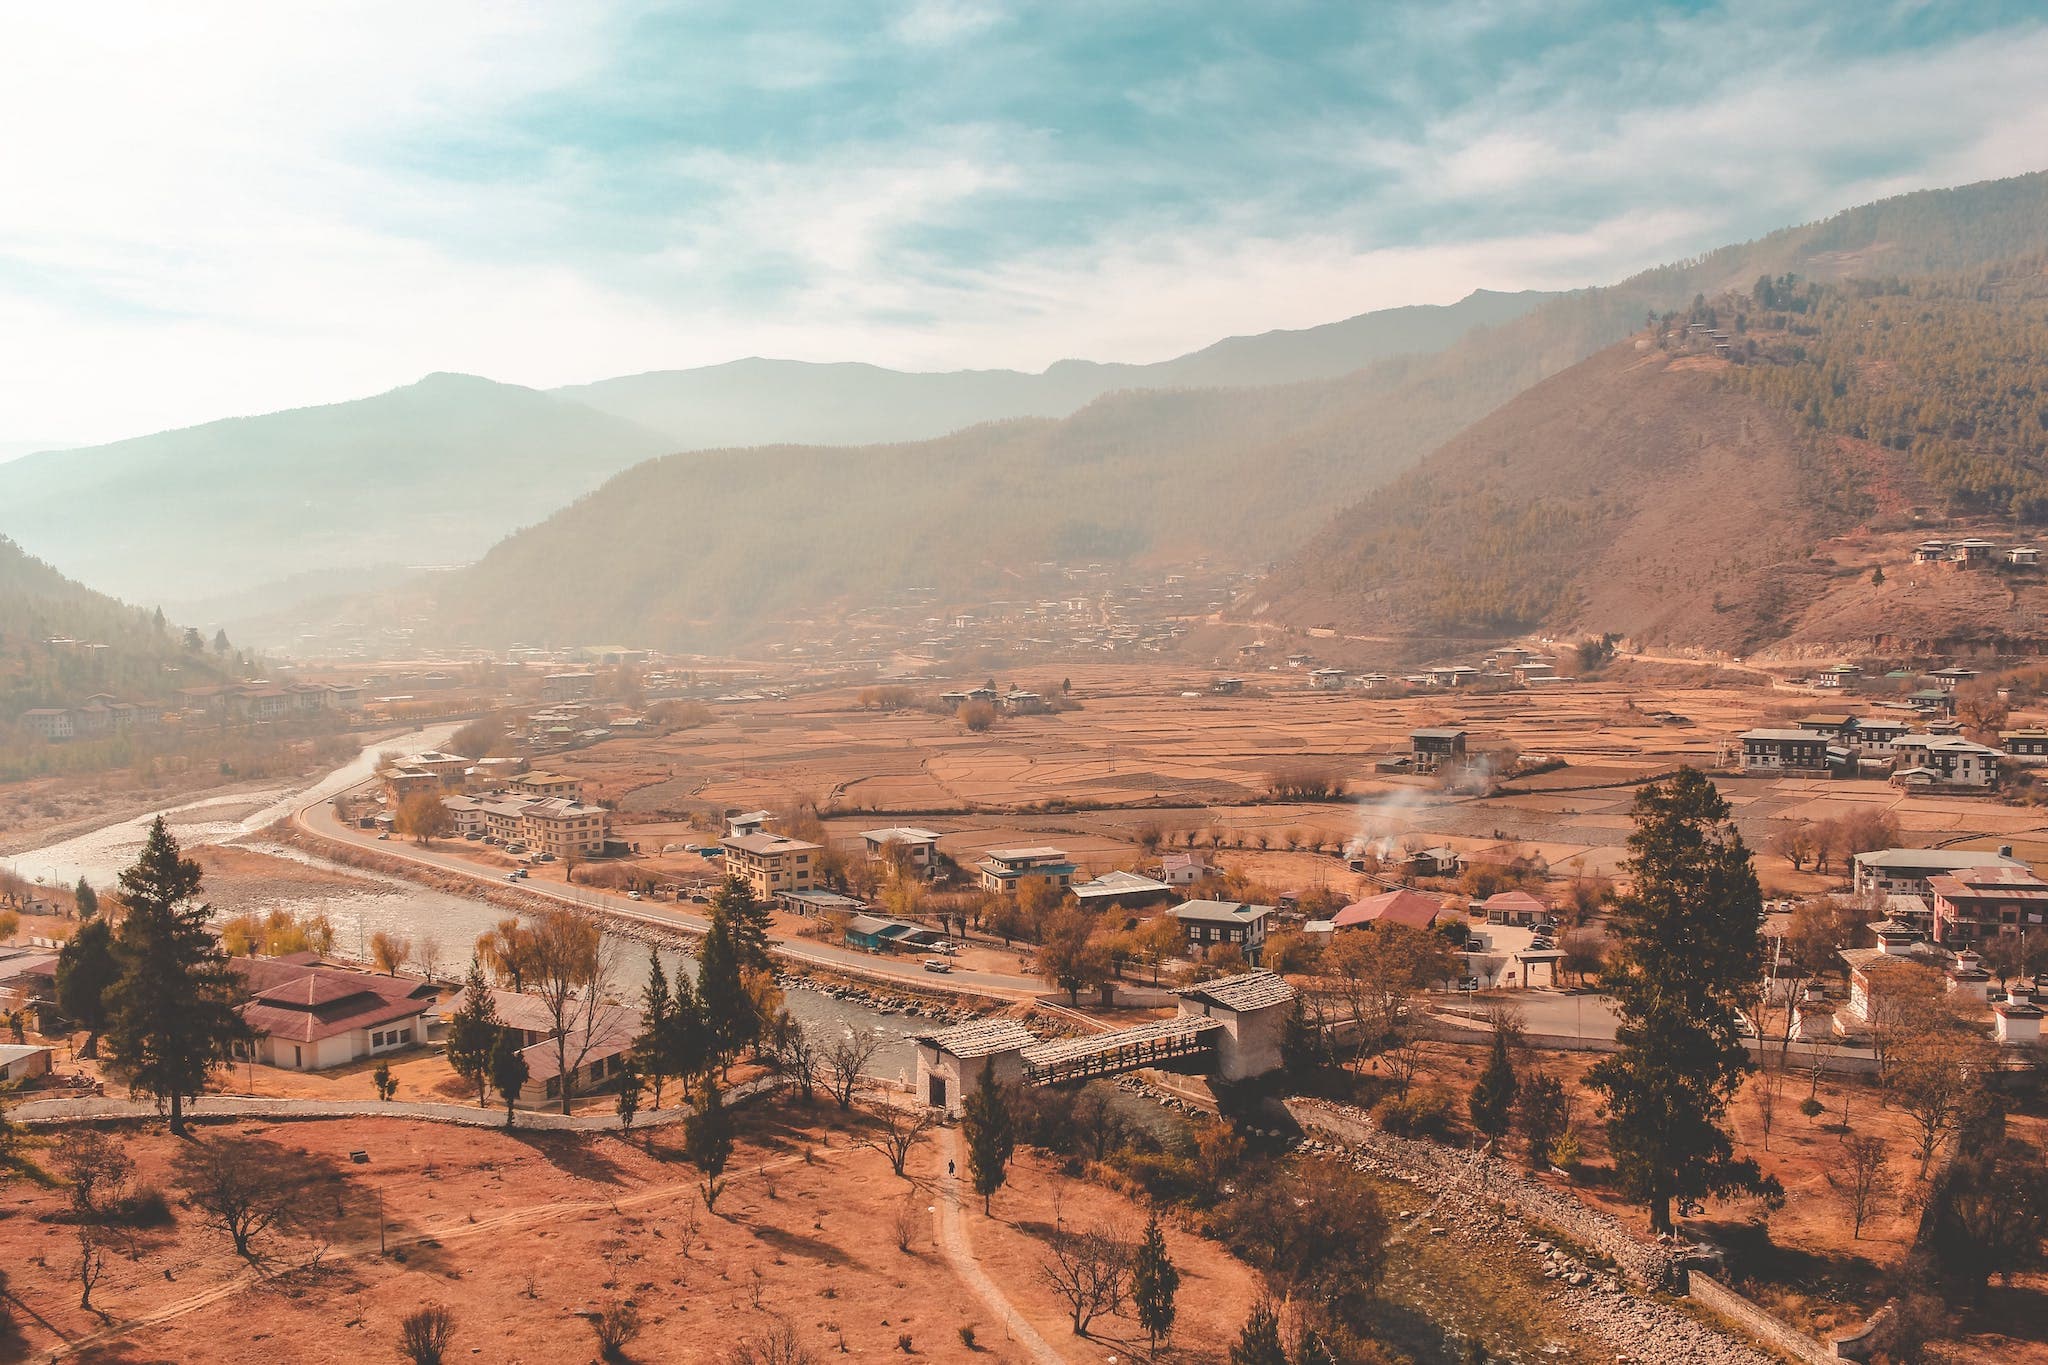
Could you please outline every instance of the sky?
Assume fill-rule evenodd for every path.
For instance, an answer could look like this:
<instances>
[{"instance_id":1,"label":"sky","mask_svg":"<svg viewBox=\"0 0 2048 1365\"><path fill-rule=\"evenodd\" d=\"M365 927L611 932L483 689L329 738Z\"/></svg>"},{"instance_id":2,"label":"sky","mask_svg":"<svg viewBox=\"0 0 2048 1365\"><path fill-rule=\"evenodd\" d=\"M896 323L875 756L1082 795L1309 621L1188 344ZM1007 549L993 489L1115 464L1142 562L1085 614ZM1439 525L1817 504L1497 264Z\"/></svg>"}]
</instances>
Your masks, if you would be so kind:
<instances>
[{"instance_id":1,"label":"sky","mask_svg":"<svg viewBox=\"0 0 2048 1365\"><path fill-rule=\"evenodd\" d=\"M760 355L922 368L1042 367L1059 358L1155 361L1234 335L1499 289L1587 285L1894 193L2027 172L2048 162L2048 6L1955 0L1657 4L1652 0L1255 0L878 0L864 4L313 0L0 6L0 450L0 456L374 393L447 369L540 387Z\"/></svg>"}]
</instances>

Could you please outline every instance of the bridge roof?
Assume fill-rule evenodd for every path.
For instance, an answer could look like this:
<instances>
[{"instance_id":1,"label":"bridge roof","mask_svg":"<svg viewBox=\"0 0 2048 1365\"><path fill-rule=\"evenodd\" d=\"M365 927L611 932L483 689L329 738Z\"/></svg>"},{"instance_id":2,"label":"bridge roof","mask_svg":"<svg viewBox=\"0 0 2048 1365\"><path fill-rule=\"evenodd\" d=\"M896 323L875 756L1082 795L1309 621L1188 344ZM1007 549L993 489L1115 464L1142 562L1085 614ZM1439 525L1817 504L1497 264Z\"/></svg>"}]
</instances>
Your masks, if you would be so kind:
<instances>
[{"instance_id":1,"label":"bridge roof","mask_svg":"<svg viewBox=\"0 0 2048 1365\"><path fill-rule=\"evenodd\" d=\"M1190 1038L1222 1028L1221 1020L1199 1016L1174 1016L1106 1033L1037 1043L1024 1049L1024 1060L1030 1065L1040 1067L1114 1051L1124 1046L1157 1040Z\"/></svg>"},{"instance_id":2,"label":"bridge roof","mask_svg":"<svg viewBox=\"0 0 2048 1365\"><path fill-rule=\"evenodd\" d=\"M933 1046L953 1056L965 1059L1024 1049L1037 1042L1037 1037L1017 1021L1009 1019L986 1019L914 1036L915 1041Z\"/></svg>"},{"instance_id":3,"label":"bridge roof","mask_svg":"<svg viewBox=\"0 0 2048 1365\"><path fill-rule=\"evenodd\" d=\"M1242 1012L1286 1003L1294 999L1295 989L1284 977L1270 970L1256 970L1193 985L1177 991L1180 996L1208 1003L1237 1012Z\"/></svg>"}]
</instances>

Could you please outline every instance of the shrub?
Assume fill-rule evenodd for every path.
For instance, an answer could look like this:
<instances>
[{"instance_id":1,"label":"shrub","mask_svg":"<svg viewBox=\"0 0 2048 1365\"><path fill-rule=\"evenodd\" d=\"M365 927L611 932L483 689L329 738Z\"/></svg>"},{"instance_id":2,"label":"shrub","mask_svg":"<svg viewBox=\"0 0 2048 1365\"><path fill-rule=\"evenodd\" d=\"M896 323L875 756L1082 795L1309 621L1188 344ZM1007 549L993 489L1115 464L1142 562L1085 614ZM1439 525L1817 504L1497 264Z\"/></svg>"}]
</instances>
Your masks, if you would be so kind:
<instances>
[{"instance_id":1,"label":"shrub","mask_svg":"<svg viewBox=\"0 0 2048 1365\"><path fill-rule=\"evenodd\" d=\"M621 1360L625 1347L640 1335L642 1324L637 1309L630 1301L616 1300L591 1317L591 1326L598 1343L601 1357L608 1361Z\"/></svg>"},{"instance_id":2,"label":"shrub","mask_svg":"<svg viewBox=\"0 0 2048 1365\"><path fill-rule=\"evenodd\" d=\"M1438 1138L1445 1136L1451 1129L1450 1101L1440 1092L1432 1090L1415 1090L1406 1096L1390 1096L1380 1101L1372 1110L1372 1119L1382 1130L1395 1136Z\"/></svg>"},{"instance_id":3,"label":"shrub","mask_svg":"<svg viewBox=\"0 0 2048 1365\"><path fill-rule=\"evenodd\" d=\"M446 1306L438 1304L427 1304L409 1313L402 1319L398 1352L413 1365L440 1365L455 1331L455 1317Z\"/></svg>"},{"instance_id":4,"label":"shrub","mask_svg":"<svg viewBox=\"0 0 2048 1365\"><path fill-rule=\"evenodd\" d=\"M993 705L984 701L972 701L961 704L957 712L957 720L970 731L978 733L987 731L994 725L997 713Z\"/></svg>"}]
</instances>

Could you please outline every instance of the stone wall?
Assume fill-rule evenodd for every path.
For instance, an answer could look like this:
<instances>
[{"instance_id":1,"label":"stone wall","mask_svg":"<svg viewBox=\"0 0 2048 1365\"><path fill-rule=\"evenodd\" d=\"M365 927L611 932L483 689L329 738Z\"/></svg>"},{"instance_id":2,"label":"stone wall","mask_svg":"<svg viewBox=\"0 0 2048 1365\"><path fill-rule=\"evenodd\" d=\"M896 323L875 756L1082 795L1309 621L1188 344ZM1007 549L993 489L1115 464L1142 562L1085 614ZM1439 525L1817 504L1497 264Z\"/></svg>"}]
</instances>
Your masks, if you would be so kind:
<instances>
[{"instance_id":1,"label":"stone wall","mask_svg":"<svg viewBox=\"0 0 2048 1365\"><path fill-rule=\"evenodd\" d=\"M1545 1227L1587 1251L1613 1262L1630 1282L1645 1288L1661 1288L1676 1281L1672 1251L1633 1232L1614 1218L1532 1178L1507 1161L1456 1150L1426 1141L1397 1138L1380 1130L1362 1109L1323 1101L1291 1099L1284 1103L1289 1115L1302 1127L1325 1133L1360 1149L1391 1176L1433 1191L1454 1185L1509 1207L1520 1217Z\"/></svg>"},{"instance_id":2,"label":"stone wall","mask_svg":"<svg viewBox=\"0 0 2048 1365\"><path fill-rule=\"evenodd\" d=\"M1691 1269L1687 1275L1689 1297L1737 1327L1748 1336L1790 1360L1807 1365L1839 1365L1839 1358L1832 1350L1781 1321L1747 1298L1698 1269Z\"/></svg>"}]
</instances>

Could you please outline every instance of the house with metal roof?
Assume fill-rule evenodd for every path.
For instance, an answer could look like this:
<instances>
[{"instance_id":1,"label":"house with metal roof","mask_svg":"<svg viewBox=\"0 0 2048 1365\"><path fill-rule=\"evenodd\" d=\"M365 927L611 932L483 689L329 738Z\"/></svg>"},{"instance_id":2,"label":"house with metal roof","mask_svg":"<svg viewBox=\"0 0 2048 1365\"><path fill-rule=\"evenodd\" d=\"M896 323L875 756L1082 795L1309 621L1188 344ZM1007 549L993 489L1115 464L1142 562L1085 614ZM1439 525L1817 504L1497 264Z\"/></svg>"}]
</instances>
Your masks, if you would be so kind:
<instances>
[{"instance_id":1,"label":"house with metal roof","mask_svg":"<svg viewBox=\"0 0 2048 1365\"><path fill-rule=\"evenodd\" d=\"M1186 943L1199 955L1222 945L1236 945L1249 961L1256 962L1267 936L1267 923L1277 908L1272 906L1213 900L1192 900L1171 908L1168 912L1182 927Z\"/></svg>"}]
</instances>

